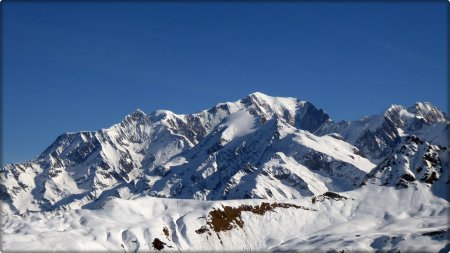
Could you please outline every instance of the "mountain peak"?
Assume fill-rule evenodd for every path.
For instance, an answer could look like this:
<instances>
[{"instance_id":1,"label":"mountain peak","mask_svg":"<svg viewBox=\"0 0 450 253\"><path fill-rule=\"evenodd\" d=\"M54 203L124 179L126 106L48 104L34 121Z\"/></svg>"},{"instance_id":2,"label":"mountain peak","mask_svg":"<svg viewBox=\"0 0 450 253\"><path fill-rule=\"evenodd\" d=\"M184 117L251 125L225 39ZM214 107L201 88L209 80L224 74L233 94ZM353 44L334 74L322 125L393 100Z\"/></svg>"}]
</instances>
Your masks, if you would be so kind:
<instances>
[{"instance_id":1,"label":"mountain peak","mask_svg":"<svg viewBox=\"0 0 450 253\"><path fill-rule=\"evenodd\" d=\"M125 119L130 119L134 121L139 121L146 118L147 116L147 114L140 109L138 108L131 113L126 116Z\"/></svg>"},{"instance_id":2,"label":"mountain peak","mask_svg":"<svg viewBox=\"0 0 450 253\"><path fill-rule=\"evenodd\" d=\"M305 103L305 101L300 101L299 99L291 97L283 97L273 96L267 95L261 92L256 91L256 92L251 93L242 99L243 100L250 98L251 98L263 101L271 101L269 102L276 101L290 101L301 102Z\"/></svg>"},{"instance_id":3,"label":"mountain peak","mask_svg":"<svg viewBox=\"0 0 450 253\"><path fill-rule=\"evenodd\" d=\"M389 111L398 111L404 109L405 109L405 107L401 105L396 104L392 104L386 111L388 112Z\"/></svg>"},{"instance_id":4,"label":"mountain peak","mask_svg":"<svg viewBox=\"0 0 450 253\"><path fill-rule=\"evenodd\" d=\"M267 108L271 108L276 111L279 111L285 109L291 110L295 110L299 106L303 106L305 102L293 97L279 97L271 96L264 94L260 92L253 92L239 101L246 105L254 105L261 106Z\"/></svg>"},{"instance_id":5,"label":"mountain peak","mask_svg":"<svg viewBox=\"0 0 450 253\"><path fill-rule=\"evenodd\" d=\"M416 102L415 104L407 109L407 111L425 119L428 122L444 122L448 120L445 114L436 107L429 102Z\"/></svg>"},{"instance_id":6,"label":"mountain peak","mask_svg":"<svg viewBox=\"0 0 450 253\"><path fill-rule=\"evenodd\" d=\"M144 113L141 109L138 108L130 115L135 116L139 116L137 117L141 116L145 116L146 115L145 112Z\"/></svg>"},{"instance_id":7,"label":"mountain peak","mask_svg":"<svg viewBox=\"0 0 450 253\"><path fill-rule=\"evenodd\" d=\"M255 91L257 92L253 92L248 95L248 97L252 97L263 98L267 98L272 97L261 92Z\"/></svg>"},{"instance_id":8,"label":"mountain peak","mask_svg":"<svg viewBox=\"0 0 450 253\"><path fill-rule=\"evenodd\" d=\"M426 107L435 107L429 102L415 102L414 106L417 107L423 107L421 108Z\"/></svg>"},{"instance_id":9,"label":"mountain peak","mask_svg":"<svg viewBox=\"0 0 450 253\"><path fill-rule=\"evenodd\" d=\"M414 105L409 107L408 110L411 111L427 111L438 110L432 103L428 102L415 102Z\"/></svg>"}]
</instances>

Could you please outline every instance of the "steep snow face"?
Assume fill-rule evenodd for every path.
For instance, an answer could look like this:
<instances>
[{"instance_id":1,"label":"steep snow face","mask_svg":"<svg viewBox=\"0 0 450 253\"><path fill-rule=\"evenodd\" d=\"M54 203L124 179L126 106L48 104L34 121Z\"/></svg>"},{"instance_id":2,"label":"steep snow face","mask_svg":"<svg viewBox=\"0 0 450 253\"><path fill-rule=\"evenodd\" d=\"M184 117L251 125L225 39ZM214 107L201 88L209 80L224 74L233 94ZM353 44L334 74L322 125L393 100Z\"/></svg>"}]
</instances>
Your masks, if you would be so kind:
<instances>
[{"instance_id":1,"label":"steep snow face","mask_svg":"<svg viewBox=\"0 0 450 253\"><path fill-rule=\"evenodd\" d=\"M271 116L275 114L279 116L284 116L285 112L290 115L294 115L298 106L303 106L305 102L294 98L275 97L271 97L266 95L259 92L255 92L246 97L240 101L242 104L247 105L250 111L255 112L259 112L255 114L257 114L267 118L271 118Z\"/></svg>"},{"instance_id":2,"label":"steep snow face","mask_svg":"<svg viewBox=\"0 0 450 253\"><path fill-rule=\"evenodd\" d=\"M250 115L247 111L239 111L227 117L225 121L221 127L225 128L221 135L221 140L230 141L236 138L244 136L253 132L254 130L255 120L254 116Z\"/></svg>"},{"instance_id":3,"label":"steep snow face","mask_svg":"<svg viewBox=\"0 0 450 253\"><path fill-rule=\"evenodd\" d=\"M297 128L313 132L325 122L330 121L329 115L322 110L314 107L311 103L293 98L271 97L258 92L251 94L240 101L240 103L245 105L247 110L252 114L260 116L263 121L265 121L275 116L283 119L289 124Z\"/></svg>"}]
</instances>

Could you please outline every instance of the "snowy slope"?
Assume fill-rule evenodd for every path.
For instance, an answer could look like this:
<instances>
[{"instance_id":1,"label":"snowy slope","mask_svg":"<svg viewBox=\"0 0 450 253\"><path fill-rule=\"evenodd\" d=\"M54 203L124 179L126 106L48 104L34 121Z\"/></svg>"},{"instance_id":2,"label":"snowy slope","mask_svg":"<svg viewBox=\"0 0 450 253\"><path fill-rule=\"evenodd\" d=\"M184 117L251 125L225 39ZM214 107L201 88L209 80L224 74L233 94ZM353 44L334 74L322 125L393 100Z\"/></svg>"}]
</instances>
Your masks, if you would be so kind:
<instances>
[{"instance_id":1,"label":"snowy slope","mask_svg":"<svg viewBox=\"0 0 450 253\"><path fill-rule=\"evenodd\" d=\"M3 249L14 250L26 250L33 248L56 250L108 250L132 252L139 251L170 250L274 250L323 251L332 249L338 251L360 251L389 250L405 252L437 252L446 247L448 232L447 218L448 212L448 202L432 195L426 187L416 190L409 188L398 190L392 188L372 185L360 190L341 193L346 199L336 200L329 198L313 203L310 198L286 201L250 200L204 201L170 199L143 197L127 200L116 198L110 199L101 208L93 210L85 209L78 210L38 213L29 213L23 216L13 215L5 217L3 221L4 240ZM229 219L220 219L220 214L226 210ZM385 206L386 202L397 204Z\"/></svg>"},{"instance_id":2,"label":"snowy slope","mask_svg":"<svg viewBox=\"0 0 450 253\"><path fill-rule=\"evenodd\" d=\"M358 187L367 174L376 165L355 153L356 148L345 142L329 136L318 137L306 131L296 129L288 124L282 119L272 119L256 127L254 121L248 113L242 113L242 118L237 125L230 124L231 120L226 119L222 129L219 125L218 131L209 135L204 142L172 159L155 170L155 176L162 177L154 182L148 182L146 188L151 196L203 199L203 200L257 198L268 199L294 199L303 196L310 196L314 193L320 194L330 190L345 190ZM229 131L242 127L245 122L249 123L245 129L241 129L241 136L234 138L232 142L228 141Z\"/></svg>"}]
</instances>

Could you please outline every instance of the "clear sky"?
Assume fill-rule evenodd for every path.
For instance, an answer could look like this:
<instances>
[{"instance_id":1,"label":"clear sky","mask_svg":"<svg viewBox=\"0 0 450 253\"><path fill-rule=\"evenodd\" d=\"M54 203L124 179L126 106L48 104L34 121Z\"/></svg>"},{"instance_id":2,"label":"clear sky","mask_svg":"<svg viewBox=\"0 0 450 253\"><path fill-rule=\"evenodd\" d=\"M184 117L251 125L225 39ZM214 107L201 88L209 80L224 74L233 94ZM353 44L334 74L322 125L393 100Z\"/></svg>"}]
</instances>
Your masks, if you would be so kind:
<instances>
[{"instance_id":1,"label":"clear sky","mask_svg":"<svg viewBox=\"0 0 450 253\"><path fill-rule=\"evenodd\" d=\"M311 2L287 3L138 3L113 2L107 3L3 2L3 162L22 162L32 159L53 142L58 135L65 132L106 128L121 121L123 117L138 108L148 112L158 109L166 109L179 113L191 113L208 108L220 102L235 101L254 91L259 91L272 96L290 96L309 101L328 112L334 120L353 120L365 115L380 113L391 104L411 105L416 101L428 101L447 112L447 1L432 3L424 1L409 3L315 3Z\"/></svg>"}]
</instances>

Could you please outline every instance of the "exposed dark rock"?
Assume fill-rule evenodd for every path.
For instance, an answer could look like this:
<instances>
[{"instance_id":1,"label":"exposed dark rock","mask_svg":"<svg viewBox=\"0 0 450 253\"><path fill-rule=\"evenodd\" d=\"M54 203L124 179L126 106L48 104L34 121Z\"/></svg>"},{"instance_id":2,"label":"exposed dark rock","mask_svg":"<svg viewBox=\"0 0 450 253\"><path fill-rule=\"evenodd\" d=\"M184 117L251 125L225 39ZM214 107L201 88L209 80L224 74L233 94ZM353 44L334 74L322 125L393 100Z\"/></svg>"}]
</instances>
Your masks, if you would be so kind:
<instances>
[{"instance_id":1,"label":"exposed dark rock","mask_svg":"<svg viewBox=\"0 0 450 253\"><path fill-rule=\"evenodd\" d=\"M445 235L443 234L447 233L448 230L436 230L438 231L433 231L422 233L423 236L436 236Z\"/></svg>"},{"instance_id":2,"label":"exposed dark rock","mask_svg":"<svg viewBox=\"0 0 450 253\"><path fill-rule=\"evenodd\" d=\"M325 200L326 199L330 199L338 201L343 200L349 199L347 197L337 194L339 193L331 192L325 192L325 193L321 195L315 196L312 198L312 202L313 204L319 201L321 202Z\"/></svg>"},{"instance_id":3,"label":"exposed dark rock","mask_svg":"<svg viewBox=\"0 0 450 253\"><path fill-rule=\"evenodd\" d=\"M436 181L438 180L437 174L434 170L424 181L425 183L432 184Z\"/></svg>"},{"instance_id":4,"label":"exposed dark rock","mask_svg":"<svg viewBox=\"0 0 450 253\"><path fill-rule=\"evenodd\" d=\"M157 238L156 237L152 243L153 247L157 250L159 251L163 249L167 244L161 241L161 240Z\"/></svg>"},{"instance_id":5,"label":"exposed dark rock","mask_svg":"<svg viewBox=\"0 0 450 253\"><path fill-rule=\"evenodd\" d=\"M209 231L208 227L204 226L203 226L199 229L194 231L198 234L202 234Z\"/></svg>"},{"instance_id":6,"label":"exposed dark rock","mask_svg":"<svg viewBox=\"0 0 450 253\"><path fill-rule=\"evenodd\" d=\"M416 180L415 177L409 174L405 174L400 177L403 179L404 179L409 182L412 182Z\"/></svg>"},{"instance_id":7,"label":"exposed dark rock","mask_svg":"<svg viewBox=\"0 0 450 253\"><path fill-rule=\"evenodd\" d=\"M303 108L299 109L295 117L295 127L312 132L316 131L320 126L330 118L328 114L323 111L322 109L318 109L310 103L306 102Z\"/></svg>"}]
</instances>

